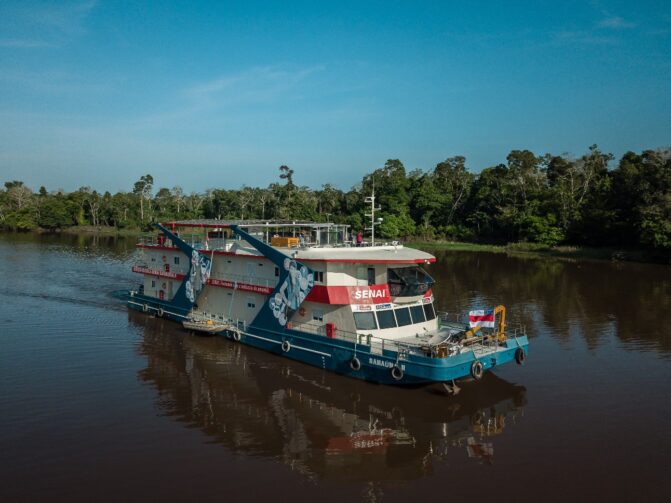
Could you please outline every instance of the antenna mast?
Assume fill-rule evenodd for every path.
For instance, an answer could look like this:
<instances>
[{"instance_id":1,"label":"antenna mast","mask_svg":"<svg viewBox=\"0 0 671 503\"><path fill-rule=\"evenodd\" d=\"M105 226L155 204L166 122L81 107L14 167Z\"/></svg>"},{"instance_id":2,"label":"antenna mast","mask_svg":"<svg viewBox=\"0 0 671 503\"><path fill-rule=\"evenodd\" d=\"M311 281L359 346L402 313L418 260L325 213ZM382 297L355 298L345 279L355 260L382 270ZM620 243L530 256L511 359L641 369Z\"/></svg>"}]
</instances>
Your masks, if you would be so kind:
<instances>
[{"instance_id":1,"label":"antenna mast","mask_svg":"<svg viewBox=\"0 0 671 503\"><path fill-rule=\"evenodd\" d=\"M381 210L381 207L375 207L375 192L374 177L373 180L373 187L371 196L365 198L365 202L371 204L371 208L370 213L365 213L365 216L369 216L371 219L371 226L364 229L371 231L371 245L374 246L375 244L375 226L379 224L382 220L381 218L379 222L375 222L375 211Z\"/></svg>"}]
</instances>

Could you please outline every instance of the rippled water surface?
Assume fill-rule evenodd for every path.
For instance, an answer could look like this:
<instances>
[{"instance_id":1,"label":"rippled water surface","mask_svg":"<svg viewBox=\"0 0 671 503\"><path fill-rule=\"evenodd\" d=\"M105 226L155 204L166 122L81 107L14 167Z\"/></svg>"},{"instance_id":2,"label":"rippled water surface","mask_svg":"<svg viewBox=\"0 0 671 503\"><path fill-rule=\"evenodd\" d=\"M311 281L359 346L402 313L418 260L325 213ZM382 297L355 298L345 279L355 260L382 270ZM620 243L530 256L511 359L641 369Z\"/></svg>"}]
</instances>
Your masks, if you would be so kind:
<instances>
[{"instance_id":1,"label":"rippled water surface","mask_svg":"<svg viewBox=\"0 0 671 503\"><path fill-rule=\"evenodd\" d=\"M438 386L410 390L374 385L335 375L221 339L187 335L178 324L127 311L113 294L138 282L130 270L134 249L132 240L93 237L0 235L0 501L81 500L208 500L377 501L478 499L511 501L530 500L671 500L671 268L664 266L532 259L485 253L441 253L430 270L437 282L434 292L440 310L464 312L473 307L506 303L512 323L524 325L532 338L526 366L506 365L478 383L465 383L458 397L447 397Z\"/></svg>"}]
</instances>

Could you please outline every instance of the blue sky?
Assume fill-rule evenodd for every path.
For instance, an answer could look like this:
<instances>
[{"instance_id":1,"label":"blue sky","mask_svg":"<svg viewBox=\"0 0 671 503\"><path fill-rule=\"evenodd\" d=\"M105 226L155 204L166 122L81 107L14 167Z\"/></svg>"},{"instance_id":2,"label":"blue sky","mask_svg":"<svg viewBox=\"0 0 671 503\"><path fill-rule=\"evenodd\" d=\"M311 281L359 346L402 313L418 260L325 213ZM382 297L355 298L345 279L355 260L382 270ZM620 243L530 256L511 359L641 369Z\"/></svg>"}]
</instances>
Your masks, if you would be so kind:
<instances>
[{"instance_id":1,"label":"blue sky","mask_svg":"<svg viewBox=\"0 0 671 503\"><path fill-rule=\"evenodd\" d=\"M279 164L292 166L297 183L317 187L328 181L346 190L389 158L400 158L408 169L430 169L449 156L464 155L472 172L504 161L511 148L580 156L593 142L618 156L627 151L671 145L671 2L522 1L442 2L141 2L107 1L41 2L4 0L0 4L0 180L23 179L29 186L71 190L87 185L100 190L129 190L141 174L152 173L156 187L180 185L188 191L217 187L264 186L277 179Z\"/></svg>"}]
</instances>

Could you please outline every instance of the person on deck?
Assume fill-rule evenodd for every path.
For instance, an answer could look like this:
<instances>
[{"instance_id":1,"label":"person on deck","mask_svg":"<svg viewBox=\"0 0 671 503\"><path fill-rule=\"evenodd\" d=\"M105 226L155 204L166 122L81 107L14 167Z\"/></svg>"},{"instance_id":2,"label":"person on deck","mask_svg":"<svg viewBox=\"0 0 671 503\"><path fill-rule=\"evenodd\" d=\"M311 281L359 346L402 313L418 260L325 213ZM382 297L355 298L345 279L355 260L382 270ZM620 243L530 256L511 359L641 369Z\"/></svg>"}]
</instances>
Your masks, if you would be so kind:
<instances>
[{"instance_id":1,"label":"person on deck","mask_svg":"<svg viewBox=\"0 0 671 503\"><path fill-rule=\"evenodd\" d=\"M361 231L360 230L357 234L356 239L357 246L359 247L363 245L363 235Z\"/></svg>"}]
</instances>

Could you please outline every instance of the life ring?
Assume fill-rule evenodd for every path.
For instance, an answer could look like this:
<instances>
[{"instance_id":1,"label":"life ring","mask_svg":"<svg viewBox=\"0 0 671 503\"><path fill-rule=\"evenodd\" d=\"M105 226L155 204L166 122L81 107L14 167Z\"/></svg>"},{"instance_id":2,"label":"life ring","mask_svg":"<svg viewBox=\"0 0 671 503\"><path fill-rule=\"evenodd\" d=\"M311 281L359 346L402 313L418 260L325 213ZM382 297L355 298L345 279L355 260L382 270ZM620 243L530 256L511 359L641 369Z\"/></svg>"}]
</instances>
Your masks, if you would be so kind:
<instances>
[{"instance_id":1,"label":"life ring","mask_svg":"<svg viewBox=\"0 0 671 503\"><path fill-rule=\"evenodd\" d=\"M484 368L482 363L478 360L477 360L472 363L470 371L471 375L475 380L479 380L483 377L484 373Z\"/></svg>"},{"instance_id":2,"label":"life ring","mask_svg":"<svg viewBox=\"0 0 671 503\"><path fill-rule=\"evenodd\" d=\"M523 348L520 347L516 350L515 355L515 359L516 363L520 365L524 365L526 358L526 354Z\"/></svg>"},{"instance_id":3,"label":"life ring","mask_svg":"<svg viewBox=\"0 0 671 503\"><path fill-rule=\"evenodd\" d=\"M306 312L305 308L303 307L302 306L299 310L300 317L301 316L305 316Z\"/></svg>"},{"instance_id":4,"label":"life ring","mask_svg":"<svg viewBox=\"0 0 671 503\"><path fill-rule=\"evenodd\" d=\"M143 304L142 309L144 313L148 312L148 308L149 309L147 304L145 304L147 303Z\"/></svg>"},{"instance_id":5,"label":"life ring","mask_svg":"<svg viewBox=\"0 0 671 503\"><path fill-rule=\"evenodd\" d=\"M159 317L163 317L164 313L164 310L161 308L159 308L157 312L157 314Z\"/></svg>"},{"instance_id":6,"label":"life ring","mask_svg":"<svg viewBox=\"0 0 671 503\"><path fill-rule=\"evenodd\" d=\"M289 341L285 340L284 342L283 340L281 347L283 352L289 352L291 348L291 345Z\"/></svg>"},{"instance_id":7,"label":"life ring","mask_svg":"<svg viewBox=\"0 0 671 503\"><path fill-rule=\"evenodd\" d=\"M361 366L361 363L359 359L355 356L351 359L351 360L349 364L351 369L355 371L356 371L360 370Z\"/></svg>"},{"instance_id":8,"label":"life ring","mask_svg":"<svg viewBox=\"0 0 671 503\"><path fill-rule=\"evenodd\" d=\"M397 381L401 380L403 378L404 374L403 370L397 365L394 365L391 369L391 374L393 379Z\"/></svg>"},{"instance_id":9,"label":"life ring","mask_svg":"<svg viewBox=\"0 0 671 503\"><path fill-rule=\"evenodd\" d=\"M238 329L234 329L232 335L233 340L237 342L239 342L241 338L241 335L239 330Z\"/></svg>"}]
</instances>

